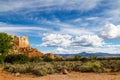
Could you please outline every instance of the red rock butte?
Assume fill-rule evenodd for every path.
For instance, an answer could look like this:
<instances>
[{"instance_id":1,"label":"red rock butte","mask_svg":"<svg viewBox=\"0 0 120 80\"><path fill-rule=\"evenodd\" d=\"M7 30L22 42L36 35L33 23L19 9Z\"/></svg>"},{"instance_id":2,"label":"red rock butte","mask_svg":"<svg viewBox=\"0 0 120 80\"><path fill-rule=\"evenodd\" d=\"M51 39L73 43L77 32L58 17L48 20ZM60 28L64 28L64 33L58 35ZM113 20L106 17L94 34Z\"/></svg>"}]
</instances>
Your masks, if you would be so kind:
<instances>
[{"instance_id":1,"label":"red rock butte","mask_svg":"<svg viewBox=\"0 0 120 80\"><path fill-rule=\"evenodd\" d=\"M8 34L13 38L13 41L12 42L14 46L13 45L13 50L9 53L12 54L24 54L29 56L30 57L37 56L41 56L39 57L43 56L43 53L36 49L31 47L29 43L28 37L22 36L16 36Z\"/></svg>"},{"instance_id":2,"label":"red rock butte","mask_svg":"<svg viewBox=\"0 0 120 80\"><path fill-rule=\"evenodd\" d=\"M12 54L24 54L30 57L38 56L41 57L46 57L47 56L53 59L57 58L62 59L62 57L61 56L57 56L51 53L45 54L44 54L37 49L36 48L32 48L29 43L28 37L22 36L24 37L20 36L16 36L8 34L9 35L13 38L12 44L14 45L13 48L13 50L9 53Z\"/></svg>"},{"instance_id":3,"label":"red rock butte","mask_svg":"<svg viewBox=\"0 0 120 80\"><path fill-rule=\"evenodd\" d=\"M12 35L14 45L18 46L19 48L23 48L30 47L30 45L27 37L23 36L24 37L18 36L14 36Z\"/></svg>"}]
</instances>

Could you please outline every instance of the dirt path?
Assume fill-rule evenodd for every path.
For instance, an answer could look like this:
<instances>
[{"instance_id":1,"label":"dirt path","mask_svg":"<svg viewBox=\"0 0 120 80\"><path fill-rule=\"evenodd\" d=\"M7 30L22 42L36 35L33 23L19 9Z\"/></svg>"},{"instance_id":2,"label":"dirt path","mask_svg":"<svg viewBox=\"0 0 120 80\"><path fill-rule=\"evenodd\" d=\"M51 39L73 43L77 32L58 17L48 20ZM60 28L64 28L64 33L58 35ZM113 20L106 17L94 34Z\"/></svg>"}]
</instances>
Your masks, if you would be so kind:
<instances>
[{"instance_id":1,"label":"dirt path","mask_svg":"<svg viewBox=\"0 0 120 80\"><path fill-rule=\"evenodd\" d=\"M120 80L120 73L83 73L73 72L66 75L60 74L54 74L41 77L39 77L32 75L28 74L24 75L23 74L18 77L15 76L9 73L5 72L4 73L0 67L0 80Z\"/></svg>"}]
</instances>

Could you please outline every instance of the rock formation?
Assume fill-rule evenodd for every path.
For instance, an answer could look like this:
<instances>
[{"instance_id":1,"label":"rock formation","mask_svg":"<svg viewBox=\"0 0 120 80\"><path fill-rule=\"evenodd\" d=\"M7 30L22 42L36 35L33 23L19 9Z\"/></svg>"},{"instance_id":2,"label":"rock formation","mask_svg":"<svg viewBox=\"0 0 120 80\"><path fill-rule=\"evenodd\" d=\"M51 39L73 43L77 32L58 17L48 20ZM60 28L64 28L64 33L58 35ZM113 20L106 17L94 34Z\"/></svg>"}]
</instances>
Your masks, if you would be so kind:
<instances>
[{"instance_id":1,"label":"rock formation","mask_svg":"<svg viewBox=\"0 0 120 80\"><path fill-rule=\"evenodd\" d=\"M28 38L23 36L24 37L18 36L10 35L13 39L12 43L13 45L13 50L11 52L12 55L13 53L16 54L24 54L30 56L28 57L39 56L43 56L43 53L34 48L33 48L30 46Z\"/></svg>"},{"instance_id":2,"label":"rock formation","mask_svg":"<svg viewBox=\"0 0 120 80\"><path fill-rule=\"evenodd\" d=\"M14 36L12 35L14 45L20 48L23 48L30 47L30 45L28 39L29 38L22 36L24 37L18 36Z\"/></svg>"},{"instance_id":3,"label":"rock formation","mask_svg":"<svg viewBox=\"0 0 120 80\"><path fill-rule=\"evenodd\" d=\"M23 37L19 36L10 35L13 39L12 44L13 42L13 51L12 49L11 54L24 54L30 57L37 56L44 57L42 58L47 57L49 57L53 59L57 59L55 58L60 59L64 58L63 57L54 55L55 54L50 53L44 54L38 50L34 48L31 47L29 43L29 41L27 37Z\"/></svg>"}]
</instances>

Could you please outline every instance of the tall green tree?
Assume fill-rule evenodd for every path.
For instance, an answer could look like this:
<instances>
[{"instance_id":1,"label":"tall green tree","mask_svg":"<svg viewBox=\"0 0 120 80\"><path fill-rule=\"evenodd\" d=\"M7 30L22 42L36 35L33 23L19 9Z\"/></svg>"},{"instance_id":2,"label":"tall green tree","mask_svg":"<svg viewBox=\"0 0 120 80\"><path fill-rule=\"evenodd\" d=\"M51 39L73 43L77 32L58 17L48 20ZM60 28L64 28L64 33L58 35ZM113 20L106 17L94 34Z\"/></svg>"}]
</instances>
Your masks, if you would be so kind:
<instances>
[{"instance_id":1,"label":"tall green tree","mask_svg":"<svg viewBox=\"0 0 120 80\"><path fill-rule=\"evenodd\" d=\"M6 33L0 33L0 54L4 55L8 54L10 50L11 50L13 45L12 46L12 42L13 38Z\"/></svg>"}]
</instances>

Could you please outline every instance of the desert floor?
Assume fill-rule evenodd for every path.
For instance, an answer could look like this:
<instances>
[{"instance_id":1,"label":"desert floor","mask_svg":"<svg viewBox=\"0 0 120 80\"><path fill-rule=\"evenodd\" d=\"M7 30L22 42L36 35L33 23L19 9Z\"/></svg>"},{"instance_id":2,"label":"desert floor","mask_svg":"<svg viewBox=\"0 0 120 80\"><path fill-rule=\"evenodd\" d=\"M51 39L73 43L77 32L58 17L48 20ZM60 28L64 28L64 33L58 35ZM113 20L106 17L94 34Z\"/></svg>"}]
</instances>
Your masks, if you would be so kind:
<instances>
[{"instance_id":1,"label":"desert floor","mask_svg":"<svg viewBox=\"0 0 120 80\"><path fill-rule=\"evenodd\" d=\"M34 76L36 75L26 74L23 75L22 73L19 77L18 75L18 77L14 75L7 72L2 71L1 67L0 70L0 80L120 80L120 73L86 73L74 72L70 72L70 73L65 75L63 74L55 74L47 75L42 77Z\"/></svg>"}]
</instances>

